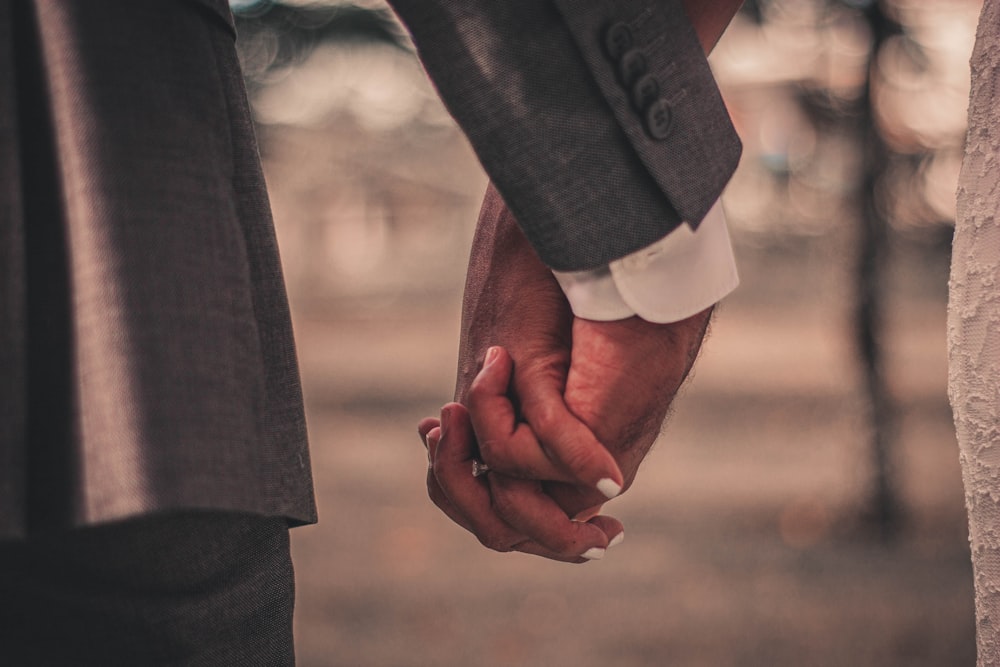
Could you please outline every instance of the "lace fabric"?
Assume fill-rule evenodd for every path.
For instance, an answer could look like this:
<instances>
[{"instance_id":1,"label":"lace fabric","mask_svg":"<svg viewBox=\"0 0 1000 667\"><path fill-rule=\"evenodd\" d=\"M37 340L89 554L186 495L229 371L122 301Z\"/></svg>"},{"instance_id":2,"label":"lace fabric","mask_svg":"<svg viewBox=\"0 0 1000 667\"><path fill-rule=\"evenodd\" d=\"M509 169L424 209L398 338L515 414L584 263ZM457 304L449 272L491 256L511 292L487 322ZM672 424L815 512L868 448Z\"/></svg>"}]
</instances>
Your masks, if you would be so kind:
<instances>
[{"instance_id":1,"label":"lace fabric","mask_svg":"<svg viewBox=\"0 0 1000 667\"><path fill-rule=\"evenodd\" d=\"M956 425L969 519L970 538L975 580L978 666L1000 665L1000 96L1000 0L985 0L971 62L972 74L966 153L958 185L956 230L953 245L948 321L949 391Z\"/></svg>"}]
</instances>

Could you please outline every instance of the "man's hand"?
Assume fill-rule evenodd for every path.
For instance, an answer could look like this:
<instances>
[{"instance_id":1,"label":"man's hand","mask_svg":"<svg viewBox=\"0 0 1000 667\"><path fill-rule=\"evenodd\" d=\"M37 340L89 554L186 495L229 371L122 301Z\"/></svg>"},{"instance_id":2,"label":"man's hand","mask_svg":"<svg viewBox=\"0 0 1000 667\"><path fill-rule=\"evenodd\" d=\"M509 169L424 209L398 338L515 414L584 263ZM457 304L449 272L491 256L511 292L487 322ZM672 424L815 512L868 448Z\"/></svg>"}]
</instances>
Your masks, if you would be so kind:
<instances>
[{"instance_id":1,"label":"man's hand","mask_svg":"<svg viewBox=\"0 0 1000 667\"><path fill-rule=\"evenodd\" d=\"M653 324L636 317L605 323L575 318L572 331L572 357L564 397L571 412L590 428L599 441L612 453L624 475L624 490L630 486L641 463L659 434L673 398L686 378L697 356L712 313L710 308L682 321L668 324ZM564 509L573 515L604 501L600 496L578 485L546 484L546 490ZM538 436L544 443L545 435Z\"/></svg>"},{"instance_id":2,"label":"man's hand","mask_svg":"<svg viewBox=\"0 0 1000 667\"><path fill-rule=\"evenodd\" d=\"M566 378L557 380L563 388L563 403L550 414L559 414L563 404L574 420L580 420L615 459L624 477L623 489L631 485L640 464L658 436L672 400L691 369L708 325L711 308L690 318L672 324L653 324L636 317L612 322L597 322L575 318L572 327L571 361ZM569 516L583 518L598 510L606 498L599 490L575 480L566 481L562 471L544 457L564 427L559 418L536 426L527 415L527 423L519 423L510 392L512 370L517 376L517 367L502 350L492 350L466 397L482 458L492 469L521 478L550 480L544 487ZM525 400L521 393L549 395L551 389L521 385L513 399ZM528 426L532 431L530 439L521 432Z\"/></svg>"}]
</instances>

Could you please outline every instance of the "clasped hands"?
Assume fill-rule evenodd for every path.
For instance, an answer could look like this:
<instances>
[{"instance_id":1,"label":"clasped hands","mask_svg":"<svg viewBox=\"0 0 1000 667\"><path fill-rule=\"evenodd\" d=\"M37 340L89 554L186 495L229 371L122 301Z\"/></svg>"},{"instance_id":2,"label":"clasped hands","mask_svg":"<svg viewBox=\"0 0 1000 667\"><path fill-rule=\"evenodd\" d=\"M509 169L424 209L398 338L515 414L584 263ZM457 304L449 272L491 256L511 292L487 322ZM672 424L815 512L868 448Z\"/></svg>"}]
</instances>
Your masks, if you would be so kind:
<instances>
[{"instance_id":1,"label":"clasped hands","mask_svg":"<svg viewBox=\"0 0 1000 667\"><path fill-rule=\"evenodd\" d=\"M638 467L658 435L671 402L695 360L709 320L710 309L674 324L652 324L636 317L612 322L598 322L575 318L552 272L540 261L492 185L485 197L473 245L464 298L456 402L443 407L440 417L422 420L418 429L428 451L427 489L432 500L451 519L471 532L486 546L497 551L519 551L567 562L582 562L603 557L605 549L623 539L623 524L599 513L604 502L630 487ZM491 471L486 475L472 476L473 461L483 461Z\"/></svg>"}]
</instances>

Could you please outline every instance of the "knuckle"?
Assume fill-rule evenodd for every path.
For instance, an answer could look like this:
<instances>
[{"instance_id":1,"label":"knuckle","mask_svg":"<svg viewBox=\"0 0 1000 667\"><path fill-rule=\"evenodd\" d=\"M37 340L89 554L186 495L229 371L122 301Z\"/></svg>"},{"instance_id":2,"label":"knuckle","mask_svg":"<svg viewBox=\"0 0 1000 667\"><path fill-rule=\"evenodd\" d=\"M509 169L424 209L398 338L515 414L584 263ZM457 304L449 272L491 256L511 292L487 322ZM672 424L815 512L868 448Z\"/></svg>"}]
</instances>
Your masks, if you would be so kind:
<instances>
[{"instance_id":1,"label":"knuckle","mask_svg":"<svg viewBox=\"0 0 1000 667\"><path fill-rule=\"evenodd\" d=\"M502 468L498 466L498 469L502 471L505 475L518 479L530 480L537 479L541 476L538 473L528 466L519 464L507 463Z\"/></svg>"},{"instance_id":2,"label":"knuckle","mask_svg":"<svg viewBox=\"0 0 1000 667\"><path fill-rule=\"evenodd\" d=\"M600 465L604 456L605 452L598 449L599 445L595 444L590 445L577 443L572 446L563 449L559 455L565 465L574 471L590 470Z\"/></svg>"},{"instance_id":3,"label":"knuckle","mask_svg":"<svg viewBox=\"0 0 1000 667\"><path fill-rule=\"evenodd\" d=\"M517 502L513 495L501 485L495 483L492 488L492 505L496 514L503 518L509 517L514 515L517 509Z\"/></svg>"},{"instance_id":4,"label":"knuckle","mask_svg":"<svg viewBox=\"0 0 1000 667\"><path fill-rule=\"evenodd\" d=\"M560 432L562 417L561 411L551 404L545 404L537 408L533 413L530 420L536 432L547 434L554 434Z\"/></svg>"},{"instance_id":5,"label":"knuckle","mask_svg":"<svg viewBox=\"0 0 1000 667\"><path fill-rule=\"evenodd\" d=\"M550 537L546 542L546 546L552 551L563 556L575 556L579 553L576 548L577 544L575 540L562 535Z\"/></svg>"},{"instance_id":6,"label":"knuckle","mask_svg":"<svg viewBox=\"0 0 1000 667\"><path fill-rule=\"evenodd\" d=\"M507 457L504 452L506 445L504 441L493 438L484 438L478 443L479 453L479 458L492 467L500 465Z\"/></svg>"},{"instance_id":7,"label":"knuckle","mask_svg":"<svg viewBox=\"0 0 1000 667\"><path fill-rule=\"evenodd\" d=\"M443 491L434 479L432 475L428 475L427 483L426 484L428 496L433 503L439 508L443 509L447 502Z\"/></svg>"},{"instance_id":8,"label":"knuckle","mask_svg":"<svg viewBox=\"0 0 1000 667\"><path fill-rule=\"evenodd\" d=\"M477 538L484 547L502 553L509 552L511 548L509 541L504 538L507 536L494 532L487 532L482 534L477 534Z\"/></svg>"},{"instance_id":9,"label":"knuckle","mask_svg":"<svg viewBox=\"0 0 1000 667\"><path fill-rule=\"evenodd\" d=\"M572 557L577 556L585 550L583 546L586 541L581 533L579 529L579 525L574 525L576 529L567 531L554 535L550 544L550 548L560 554Z\"/></svg>"},{"instance_id":10,"label":"knuckle","mask_svg":"<svg viewBox=\"0 0 1000 667\"><path fill-rule=\"evenodd\" d=\"M508 461L502 467L498 466L498 470L509 477L522 480L537 480L543 477L542 473L534 469L528 463L520 463L512 461Z\"/></svg>"},{"instance_id":11,"label":"knuckle","mask_svg":"<svg viewBox=\"0 0 1000 667\"><path fill-rule=\"evenodd\" d=\"M439 461L435 461L432 466L429 472L429 484L432 479L442 496L448 498L448 490L452 490L456 487L456 483L462 480L456 480L453 472L445 465Z\"/></svg>"},{"instance_id":12,"label":"knuckle","mask_svg":"<svg viewBox=\"0 0 1000 667\"><path fill-rule=\"evenodd\" d=\"M480 404L490 396L490 388L485 378L481 375L477 375L472 381L468 391L467 398L470 405Z\"/></svg>"},{"instance_id":13,"label":"knuckle","mask_svg":"<svg viewBox=\"0 0 1000 667\"><path fill-rule=\"evenodd\" d=\"M527 478L533 477L531 469L517 455L516 448L511 441L502 439L488 439L479 444L481 460L488 464L493 469L499 471L506 475L514 477Z\"/></svg>"}]
</instances>

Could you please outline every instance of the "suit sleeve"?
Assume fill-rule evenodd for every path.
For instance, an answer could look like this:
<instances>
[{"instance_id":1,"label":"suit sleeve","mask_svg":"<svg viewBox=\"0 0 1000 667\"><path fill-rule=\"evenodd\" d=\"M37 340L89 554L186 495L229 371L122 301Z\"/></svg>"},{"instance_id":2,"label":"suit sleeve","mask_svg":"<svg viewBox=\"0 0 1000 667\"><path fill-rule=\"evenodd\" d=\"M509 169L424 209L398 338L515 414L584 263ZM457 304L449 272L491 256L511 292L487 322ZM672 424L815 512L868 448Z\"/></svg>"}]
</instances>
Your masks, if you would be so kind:
<instances>
[{"instance_id":1,"label":"suit sleeve","mask_svg":"<svg viewBox=\"0 0 1000 667\"><path fill-rule=\"evenodd\" d=\"M483 166L544 262L562 272L600 267L656 242L685 222L695 229L719 196L739 160L740 145L696 35L677 0L389 0L411 34L421 60L446 105L468 137Z\"/></svg>"}]
</instances>

